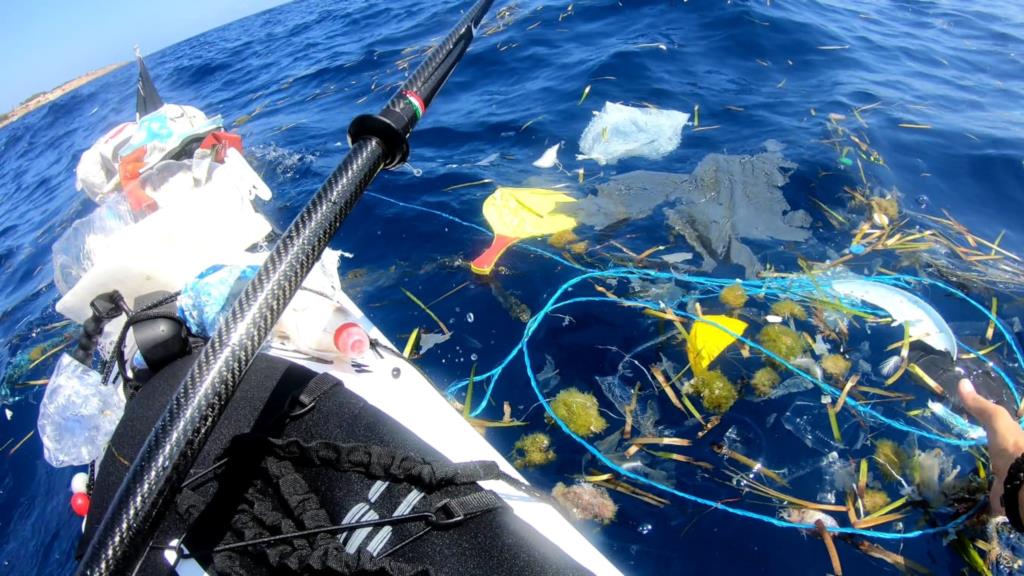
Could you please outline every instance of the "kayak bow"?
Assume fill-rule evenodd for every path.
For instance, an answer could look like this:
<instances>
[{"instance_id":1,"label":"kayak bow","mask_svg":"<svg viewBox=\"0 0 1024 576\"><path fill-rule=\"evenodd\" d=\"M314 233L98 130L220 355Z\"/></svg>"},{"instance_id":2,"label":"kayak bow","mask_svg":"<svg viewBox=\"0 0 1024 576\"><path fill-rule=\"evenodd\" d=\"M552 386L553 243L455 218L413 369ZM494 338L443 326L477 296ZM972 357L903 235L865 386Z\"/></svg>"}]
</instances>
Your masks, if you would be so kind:
<instances>
[{"instance_id":1,"label":"kayak bow","mask_svg":"<svg viewBox=\"0 0 1024 576\"><path fill-rule=\"evenodd\" d=\"M244 374L282 312L330 240L379 171L404 164L410 150L406 139L465 53L493 0L479 0L417 69L379 114L356 117L349 127L350 151L288 228L252 281L248 284L202 352L133 463L79 565L77 574L131 574L147 550L153 530L173 490L181 483L219 419Z\"/></svg>"}]
</instances>

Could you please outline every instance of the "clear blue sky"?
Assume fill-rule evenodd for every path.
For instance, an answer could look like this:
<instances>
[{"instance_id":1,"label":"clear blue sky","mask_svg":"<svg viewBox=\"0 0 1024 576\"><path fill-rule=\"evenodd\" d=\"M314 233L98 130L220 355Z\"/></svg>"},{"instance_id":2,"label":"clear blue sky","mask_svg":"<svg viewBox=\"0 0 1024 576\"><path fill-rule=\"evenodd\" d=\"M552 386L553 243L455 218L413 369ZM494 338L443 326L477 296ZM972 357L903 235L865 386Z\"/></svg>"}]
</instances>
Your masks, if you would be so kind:
<instances>
[{"instance_id":1,"label":"clear blue sky","mask_svg":"<svg viewBox=\"0 0 1024 576\"><path fill-rule=\"evenodd\" d=\"M286 2L286 0L175 0L168 2L141 0L5 0L0 25L0 113L8 111L29 95L53 88L86 72L132 58L132 46L138 44L145 55L223 24Z\"/></svg>"}]
</instances>

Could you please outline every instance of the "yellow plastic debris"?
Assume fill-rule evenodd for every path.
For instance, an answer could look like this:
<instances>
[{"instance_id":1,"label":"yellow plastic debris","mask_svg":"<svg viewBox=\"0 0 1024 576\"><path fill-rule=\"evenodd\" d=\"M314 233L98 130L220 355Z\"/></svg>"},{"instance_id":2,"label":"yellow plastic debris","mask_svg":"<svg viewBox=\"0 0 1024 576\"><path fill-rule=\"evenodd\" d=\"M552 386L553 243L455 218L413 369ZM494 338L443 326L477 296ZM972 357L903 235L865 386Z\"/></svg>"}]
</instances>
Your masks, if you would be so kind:
<instances>
[{"instance_id":1,"label":"yellow plastic debris","mask_svg":"<svg viewBox=\"0 0 1024 576\"><path fill-rule=\"evenodd\" d=\"M489 248L471 263L472 270L476 273L485 275L490 273L497 261L507 248L520 239L534 237L545 236L572 229L576 224L575 219L567 215L554 212L560 204L575 202L575 199L563 193L547 189L499 187L483 204L483 214L495 235Z\"/></svg>"},{"instance_id":2,"label":"yellow plastic debris","mask_svg":"<svg viewBox=\"0 0 1024 576\"><path fill-rule=\"evenodd\" d=\"M687 349L689 360L695 374L703 373L712 362L730 345L735 341L736 337L707 322L696 321L690 332ZM742 335L748 325L744 321L724 315L709 315L701 318L719 325L737 335Z\"/></svg>"}]
</instances>

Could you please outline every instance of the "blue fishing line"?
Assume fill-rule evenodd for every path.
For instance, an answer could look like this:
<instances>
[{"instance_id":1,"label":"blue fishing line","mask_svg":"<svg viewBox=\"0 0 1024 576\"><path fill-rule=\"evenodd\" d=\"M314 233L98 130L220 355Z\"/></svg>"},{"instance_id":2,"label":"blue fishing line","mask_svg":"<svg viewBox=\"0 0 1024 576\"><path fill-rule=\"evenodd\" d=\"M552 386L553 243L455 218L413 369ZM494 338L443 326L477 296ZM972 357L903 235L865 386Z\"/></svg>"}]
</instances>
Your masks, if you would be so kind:
<instances>
[{"instance_id":1,"label":"blue fishing line","mask_svg":"<svg viewBox=\"0 0 1024 576\"><path fill-rule=\"evenodd\" d=\"M425 212L436 215L456 223L476 230L487 236L491 236L493 234L486 229L478 225L458 218L444 212L400 201L372 192L366 192L366 195L374 197L394 204L402 207ZM545 250L528 244L517 244L512 246L524 249L552 259L567 267L582 271L588 271L591 269L586 268Z\"/></svg>"},{"instance_id":2,"label":"blue fishing line","mask_svg":"<svg viewBox=\"0 0 1024 576\"><path fill-rule=\"evenodd\" d=\"M536 247L524 245L527 249L585 273L575 277L562 284L539 312L527 323L521 340L495 368L477 377L475 381L488 382L479 405L470 412L473 417L479 416L488 404L498 379L507 366L522 352L525 370L535 394L550 419L566 434L607 467L632 480L684 499L779 527L813 530L813 525L797 523L720 503L664 485L621 467L575 433L554 413L542 392L533 369L527 344L540 323L554 310L579 303L596 302L623 304L657 310L663 307L663 303L602 297L579 297L559 302L560 297L575 285L588 279L598 277L679 281L696 285L696 293L676 299L669 307L677 315L714 326L759 351L832 396L838 395L835 389L766 349L752 340L729 330L717 323L676 308L682 302L713 297L724 287L738 283L734 280L699 277L625 268L594 270L583 267ZM828 294L817 282L804 279L789 278L785 281L739 281L749 294L814 302L813 295ZM899 533L844 527L829 528L829 532L892 540L909 539L928 535L952 533L982 509L987 500L981 499L971 510L942 526ZM1013 350L1019 365L1024 366L1024 356L1014 340L995 316L968 296L941 282L907 275L872 277L872 280L911 289L911 282L921 282L938 287L968 302L996 325ZM946 437L887 417L847 396L846 404L867 417L896 429L954 446L970 447L984 442ZM486 229L443 212L399 201L374 193L368 194L400 206L431 213L488 235ZM1019 404L1020 397L1012 381L1004 371L963 343L957 342L960 346L974 354L1000 375ZM468 380L459 380L448 386L446 393L451 396L468 385ZM874 309L847 306L854 310L871 313Z\"/></svg>"}]
</instances>

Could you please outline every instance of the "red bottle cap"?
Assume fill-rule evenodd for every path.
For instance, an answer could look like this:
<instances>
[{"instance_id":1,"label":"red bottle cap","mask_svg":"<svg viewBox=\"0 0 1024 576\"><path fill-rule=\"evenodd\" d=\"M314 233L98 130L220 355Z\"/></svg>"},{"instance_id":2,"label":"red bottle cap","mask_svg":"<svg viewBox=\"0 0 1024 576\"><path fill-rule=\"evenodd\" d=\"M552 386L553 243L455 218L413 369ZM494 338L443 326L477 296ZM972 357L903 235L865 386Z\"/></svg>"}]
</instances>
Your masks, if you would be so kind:
<instances>
[{"instance_id":1,"label":"red bottle cap","mask_svg":"<svg viewBox=\"0 0 1024 576\"><path fill-rule=\"evenodd\" d=\"M340 325L336 330L334 334L334 344L339 353L344 357L353 358L361 357L369 348L369 338L365 330L357 324L352 322L348 322Z\"/></svg>"}]
</instances>

